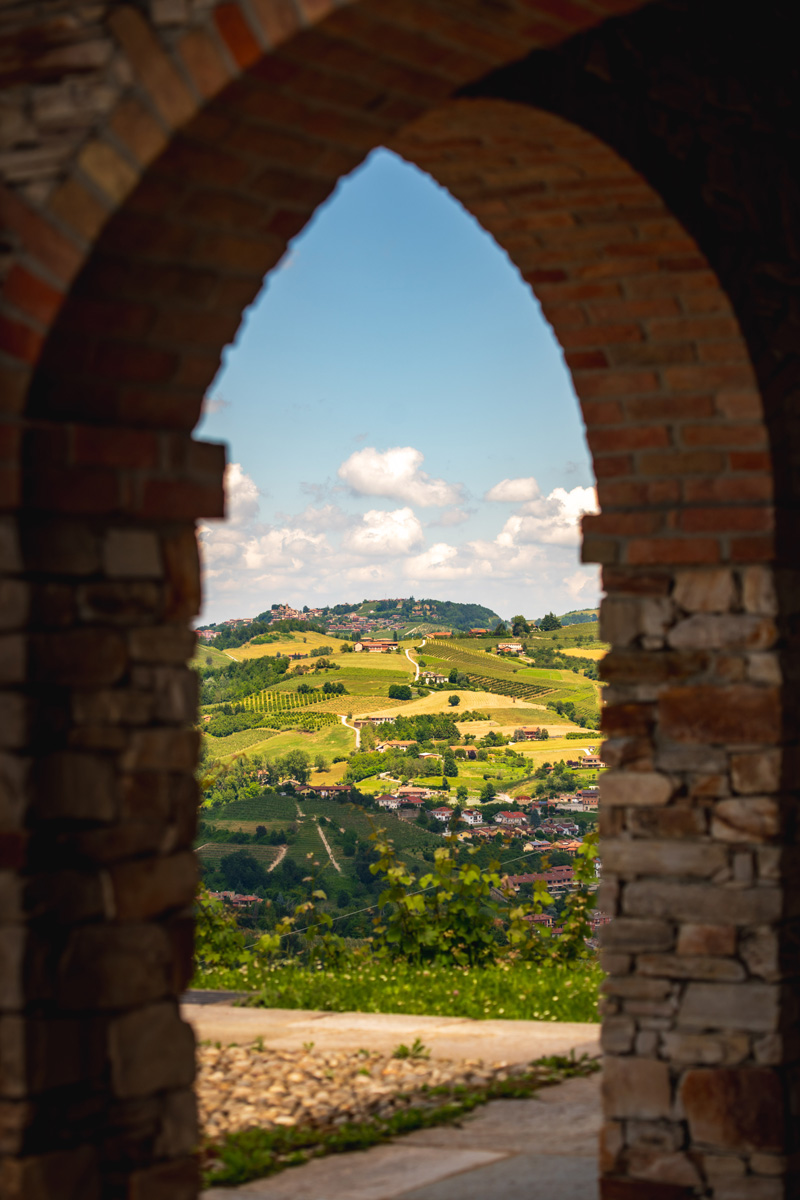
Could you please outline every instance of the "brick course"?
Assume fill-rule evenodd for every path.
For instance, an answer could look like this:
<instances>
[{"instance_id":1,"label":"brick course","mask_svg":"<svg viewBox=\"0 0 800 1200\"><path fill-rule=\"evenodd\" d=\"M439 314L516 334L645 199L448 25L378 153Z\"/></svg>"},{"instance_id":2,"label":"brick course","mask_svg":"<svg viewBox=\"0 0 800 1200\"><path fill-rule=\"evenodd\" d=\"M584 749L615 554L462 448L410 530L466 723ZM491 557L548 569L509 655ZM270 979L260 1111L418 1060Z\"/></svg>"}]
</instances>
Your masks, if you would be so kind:
<instances>
[{"instance_id":1,"label":"brick course","mask_svg":"<svg viewBox=\"0 0 800 1200\"><path fill-rule=\"evenodd\" d=\"M204 390L266 272L336 184L374 146L386 143L446 185L506 251L541 303L571 367L595 464L602 514L585 519L583 557L604 563L607 696L601 829L607 841L602 907L616 918L604 931L607 1125L601 1158L603 1200L790 1196L797 1185L785 1115L797 1109L796 1001L795 723L797 424L790 415L798 329L789 286L797 241L784 163L789 46L777 2L760 6L758 35L720 0L696 8L635 0L424 0L186 2L183 16L161 24L148 5L77 5L68 37L15 0L4 16L13 65L3 77L14 134L1 161L0 210L9 249L0 268L0 384L9 420L0 433L0 611L5 629L0 657L0 860L18 882L3 894L0 1005L10 1195L195 1196L192 1042L174 1003L188 978L196 790L195 679L185 666L201 592L194 521L222 513L222 453L191 441ZM103 1079L106 1123L85 1124L85 1086ZM755 44L772 50L767 70Z\"/></svg>"}]
</instances>

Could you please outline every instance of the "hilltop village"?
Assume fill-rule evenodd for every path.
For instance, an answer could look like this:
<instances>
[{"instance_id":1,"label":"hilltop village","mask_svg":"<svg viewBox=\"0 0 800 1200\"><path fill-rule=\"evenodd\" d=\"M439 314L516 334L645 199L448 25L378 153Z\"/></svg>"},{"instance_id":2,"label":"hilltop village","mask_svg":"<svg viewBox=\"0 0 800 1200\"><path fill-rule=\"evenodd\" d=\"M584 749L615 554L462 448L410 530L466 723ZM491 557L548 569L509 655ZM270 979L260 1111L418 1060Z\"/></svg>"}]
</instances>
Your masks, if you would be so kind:
<instances>
[{"instance_id":1,"label":"hilltop village","mask_svg":"<svg viewBox=\"0 0 800 1200\"><path fill-rule=\"evenodd\" d=\"M203 773L206 783L197 847L207 888L234 909L244 927L268 928L314 887L321 888L342 932L355 938L369 935L371 916L366 912L380 885L371 871L377 830L388 835L412 874L423 874L446 839L477 854L480 865L500 861L507 894L527 894L542 880L554 902L541 921L556 930L564 898L575 885L573 862L585 834L596 827L600 772L598 659L604 654L594 611L507 621L480 606L399 599L312 609L276 605L254 618L231 619L203 629L194 664L200 677Z\"/></svg>"}]
</instances>

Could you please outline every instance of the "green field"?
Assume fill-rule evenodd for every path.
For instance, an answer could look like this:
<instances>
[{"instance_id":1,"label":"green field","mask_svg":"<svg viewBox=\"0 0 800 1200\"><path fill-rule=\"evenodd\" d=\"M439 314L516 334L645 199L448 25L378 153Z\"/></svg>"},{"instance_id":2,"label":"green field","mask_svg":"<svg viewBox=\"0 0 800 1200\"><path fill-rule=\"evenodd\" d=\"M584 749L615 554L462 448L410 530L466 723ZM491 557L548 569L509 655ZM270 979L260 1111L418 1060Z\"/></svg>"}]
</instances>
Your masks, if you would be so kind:
<instances>
[{"instance_id":1,"label":"green field","mask_svg":"<svg viewBox=\"0 0 800 1200\"><path fill-rule=\"evenodd\" d=\"M210 757L215 760L226 760L237 754L244 754L246 758L256 753L269 760L284 756L291 750L302 750L313 759L317 754L323 754L329 759L335 756L349 754L355 747L355 735L353 730L338 722L326 725L315 732L305 732L301 730L290 730L276 733L258 729L245 731L222 738L205 737L205 743ZM261 735L254 739L251 735Z\"/></svg>"},{"instance_id":2,"label":"green field","mask_svg":"<svg viewBox=\"0 0 800 1200\"><path fill-rule=\"evenodd\" d=\"M263 727L244 730L222 737L214 737L206 734L206 745L211 756L215 759L223 758L263 744L276 735L278 731Z\"/></svg>"},{"instance_id":3,"label":"green field","mask_svg":"<svg viewBox=\"0 0 800 1200\"><path fill-rule=\"evenodd\" d=\"M190 661L190 665L197 668L204 668L221 669L229 666L231 662L231 658L226 654L200 642L197 647L194 656Z\"/></svg>"},{"instance_id":4,"label":"green field","mask_svg":"<svg viewBox=\"0 0 800 1200\"><path fill-rule=\"evenodd\" d=\"M281 848L277 846L250 844L244 846L233 843L212 842L198 847L197 852L202 861L217 863L227 855L244 849L250 854L264 867L269 867L276 859Z\"/></svg>"}]
</instances>

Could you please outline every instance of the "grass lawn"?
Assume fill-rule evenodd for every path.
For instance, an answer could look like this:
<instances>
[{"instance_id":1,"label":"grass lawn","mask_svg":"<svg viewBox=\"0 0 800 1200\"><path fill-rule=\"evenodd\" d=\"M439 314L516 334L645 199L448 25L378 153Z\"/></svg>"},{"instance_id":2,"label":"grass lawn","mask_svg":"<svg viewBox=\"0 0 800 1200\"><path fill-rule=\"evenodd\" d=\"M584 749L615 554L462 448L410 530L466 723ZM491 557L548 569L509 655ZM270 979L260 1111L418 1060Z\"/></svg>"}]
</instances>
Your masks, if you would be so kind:
<instances>
[{"instance_id":1,"label":"grass lawn","mask_svg":"<svg viewBox=\"0 0 800 1200\"><path fill-rule=\"evenodd\" d=\"M518 962L468 969L447 965L418 966L401 959L392 961L377 956L353 957L352 963L339 970L320 970L291 961L276 964L264 959L237 969L221 969L196 973L194 987L255 991L254 1006L346 1012L400 1013L492 1019L597 1022L598 989L604 974L594 960L563 966L544 966Z\"/></svg>"}]
</instances>

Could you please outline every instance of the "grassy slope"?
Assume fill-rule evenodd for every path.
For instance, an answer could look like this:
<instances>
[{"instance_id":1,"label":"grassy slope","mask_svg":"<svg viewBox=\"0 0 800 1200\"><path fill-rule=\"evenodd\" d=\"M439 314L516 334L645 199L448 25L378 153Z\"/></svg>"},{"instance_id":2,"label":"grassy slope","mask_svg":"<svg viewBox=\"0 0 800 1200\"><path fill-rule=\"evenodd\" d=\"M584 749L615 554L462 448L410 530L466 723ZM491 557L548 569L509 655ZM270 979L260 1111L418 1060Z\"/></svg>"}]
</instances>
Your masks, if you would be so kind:
<instances>
[{"instance_id":1,"label":"grassy slope","mask_svg":"<svg viewBox=\"0 0 800 1200\"><path fill-rule=\"evenodd\" d=\"M190 665L197 667L211 667L215 669L219 669L230 665L231 659L224 653L202 643L199 643L193 657L190 661Z\"/></svg>"}]
</instances>

